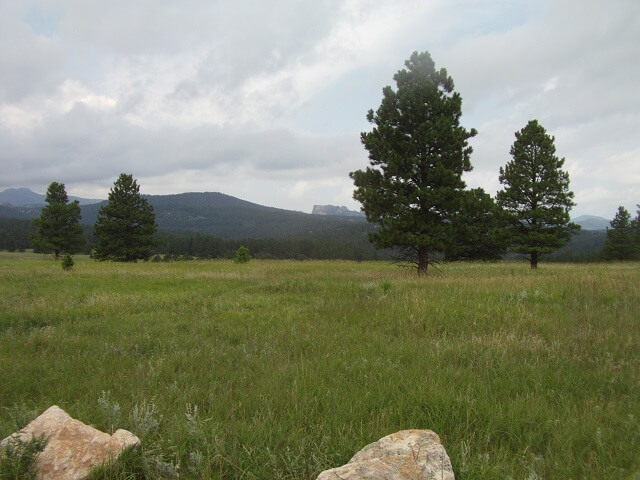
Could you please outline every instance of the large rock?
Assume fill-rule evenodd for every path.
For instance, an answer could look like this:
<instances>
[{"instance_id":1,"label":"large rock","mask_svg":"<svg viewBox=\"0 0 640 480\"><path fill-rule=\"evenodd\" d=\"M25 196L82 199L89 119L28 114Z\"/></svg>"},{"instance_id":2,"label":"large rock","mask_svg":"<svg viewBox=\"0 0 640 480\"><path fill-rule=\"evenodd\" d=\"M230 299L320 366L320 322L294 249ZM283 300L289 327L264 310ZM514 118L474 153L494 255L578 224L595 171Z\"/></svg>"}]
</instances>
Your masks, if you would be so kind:
<instances>
[{"instance_id":1,"label":"large rock","mask_svg":"<svg viewBox=\"0 0 640 480\"><path fill-rule=\"evenodd\" d=\"M323 205L314 205L312 211L312 215L338 216L355 217L359 217L364 218L365 216L364 212L349 210L346 206Z\"/></svg>"},{"instance_id":2,"label":"large rock","mask_svg":"<svg viewBox=\"0 0 640 480\"><path fill-rule=\"evenodd\" d=\"M107 461L115 460L125 448L139 445L140 441L136 436L125 430L118 430L112 435L100 431L72 418L60 408L54 405L30 423L23 429L0 442L0 447L4 447L7 443L15 440L28 441L35 437L45 436L48 440L46 447L36 457L37 478L43 480L81 480L87 477L91 469L102 464Z\"/></svg>"},{"instance_id":3,"label":"large rock","mask_svg":"<svg viewBox=\"0 0 640 480\"><path fill-rule=\"evenodd\" d=\"M340 467L324 471L318 476L316 480L455 480L450 460L437 434L429 430L405 430L384 437L376 442L368 445L360 451L346 464Z\"/></svg>"}]
</instances>

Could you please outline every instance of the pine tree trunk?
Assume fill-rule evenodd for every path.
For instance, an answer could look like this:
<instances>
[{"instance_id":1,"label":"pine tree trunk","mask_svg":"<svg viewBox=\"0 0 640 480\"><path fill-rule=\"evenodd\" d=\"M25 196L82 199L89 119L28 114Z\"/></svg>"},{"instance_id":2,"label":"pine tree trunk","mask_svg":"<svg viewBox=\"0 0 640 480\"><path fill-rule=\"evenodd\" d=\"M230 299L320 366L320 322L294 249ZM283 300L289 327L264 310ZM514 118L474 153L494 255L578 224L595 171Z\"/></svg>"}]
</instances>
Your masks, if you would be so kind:
<instances>
[{"instance_id":1,"label":"pine tree trunk","mask_svg":"<svg viewBox=\"0 0 640 480\"><path fill-rule=\"evenodd\" d=\"M530 263L531 265L531 269L537 269L538 261L538 254L536 251L535 253L531 253Z\"/></svg>"},{"instance_id":2,"label":"pine tree trunk","mask_svg":"<svg viewBox=\"0 0 640 480\"><path fill-rule=\"evenodd\" d=\"M418 276L427 275L428 259L428 254L427 249L423 247L419 247L418 252Z\"/></svg>"}]
</instances>

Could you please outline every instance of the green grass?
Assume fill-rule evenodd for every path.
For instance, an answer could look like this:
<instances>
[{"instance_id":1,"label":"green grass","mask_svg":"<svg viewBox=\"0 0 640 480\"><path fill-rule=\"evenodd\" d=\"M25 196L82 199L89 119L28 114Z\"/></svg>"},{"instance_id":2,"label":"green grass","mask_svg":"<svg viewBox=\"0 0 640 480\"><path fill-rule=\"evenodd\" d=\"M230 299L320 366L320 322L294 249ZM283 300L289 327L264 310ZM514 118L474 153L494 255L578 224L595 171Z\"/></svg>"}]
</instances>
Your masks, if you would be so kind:
<instances>
[{"instance_id":1,"label":"green grass","mask_svg":"<svg viewBox=\"0 0 640 480\"><path fill-rule=\"evenodd\" d=\"M534 272L524 263L446 264L427 278L417 278L412 271L381 263L254 261L244 265L223 261L129 264L97 263L78 256L71 272L62 271L59 263L37 255L4 253L0 261L0 439L12 433L26 412L39 412L56 403L74 417L106 431L124 427L143 436L142 448L94 475L100 479L159 478L291 479L314 479L321 470L344 464L362 446L403 428L429 428L439 434L451 458L458 479L635 479L640 471L640 264L543 264Z\"/></svg>"}]
</instances>

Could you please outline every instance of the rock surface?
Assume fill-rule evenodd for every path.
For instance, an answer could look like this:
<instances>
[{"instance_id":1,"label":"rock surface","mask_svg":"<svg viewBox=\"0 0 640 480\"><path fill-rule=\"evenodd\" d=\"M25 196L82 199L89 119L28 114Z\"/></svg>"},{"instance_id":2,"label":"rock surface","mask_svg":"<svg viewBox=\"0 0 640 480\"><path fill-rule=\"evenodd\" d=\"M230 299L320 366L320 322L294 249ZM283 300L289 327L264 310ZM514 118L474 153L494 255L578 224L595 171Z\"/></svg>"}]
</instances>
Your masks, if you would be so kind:
<instances>
[{"instance_id":1,"label":"rock surface","mask_svg":"<svg viewBox=\"0 0 640 480\"><path fill-rule=\"evenodd\" d=\"M128 447L138 446L140 442L136 436L125 430L118 430L112 435L107 434L74 419L61 409L54 405L30 423L23 429L0 442L0 448L15 440L28 441L32 438L44 435L48 440L46 447L36 457L37 478L43 480L81 480L87 477L91 469L107 461L115 460L122 451Z\"/></svg>"},{"instance_id":2,"label":"rock surface","mask_svg":"<svg viewBox=\"0 0 640 480\"><path fill-rule=\"evenodd\" d=\"M455 480L450 460L437 434L429 430L405 430L384 437L376 442L368 445L360 451L346 464L340 467L324 471L318 476L316 480Z\"/></svg>"},{"instance_id":3,"label":"rock surface","mask_svg":"<svg viewBox=\"0 0 640 480\"><path fill-rule=\"evenodd\" d=\"M311 213L314 215L337 216L356 217L360 217L364 218L365 216L364 212L351 210L344 206L326 205L314 205Z\"/></svg>"}]
</instances>

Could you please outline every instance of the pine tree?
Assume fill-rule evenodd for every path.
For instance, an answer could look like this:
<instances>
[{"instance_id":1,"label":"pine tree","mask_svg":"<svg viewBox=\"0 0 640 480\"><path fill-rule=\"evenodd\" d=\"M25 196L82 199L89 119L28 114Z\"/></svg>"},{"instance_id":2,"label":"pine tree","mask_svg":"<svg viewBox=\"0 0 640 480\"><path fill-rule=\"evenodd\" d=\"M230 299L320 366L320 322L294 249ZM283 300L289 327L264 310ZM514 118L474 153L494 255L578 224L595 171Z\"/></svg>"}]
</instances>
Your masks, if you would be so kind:
<instances>
[{"instance_id":1,"label":"pine tree","mask_svg":"<svg viewBox=\"0 0 640 480\"><path fill-rule=\"evenodd\" d=\"M154 245L154 235L157 229L153 207L139 194L139 186L132 176L123 173L116 181L108 196L108 203L100 209L94 229L98 242L93 254L96 259L129 262L136 261L140 259L146 260L151 256Z\"/></svg>"},{"instance_id":2,"label":"pine tree","mask_svg":"<svg viewBox=\"0 0 640 480\"><path fill-rule=\"evenodd\" d=\"M71 270L74 265L74 262L72 257L70 254L66 254L63 258L62 263L61 261L61 266L63 270L67 271Z\"/></svg>"},{"instance_id":3,"label":"pine tree","mask_svg":"<svg viewBox=\"0 0 640 480\"><path fill-rule=\"evenodd\" d=\"M495 260L500 259L506 250L504 234L504 216L490 195L481 188L464 191L463 202L459 211L452 217L451 222L452 231L447 240L447 246L444 253L446 261L461 260Z\"/></svg>"},{"instance_id":4,"label":"pine tree","mask_svg":"<svg viewBox=\"0 0 640 480\"><path fill-rule=\"evenodd\" d=\"M251 256L248 248L243 245L241 245L237 250L234 257L234 262L237 263L247 263L251 260Z\"/></svg>"},{"instance_id":5,"label":"pine tree","mask_svg":"<svg viewBox=\"0 0 640 480\"><path fill-rule=\"evenodd\" d=\"M84 244L83 229L79 222L81 218L81 212L78 201L69 202L64 183L52 182L48 187L45 199L47 205L42 209L40 217L33 220L33 224L38 228L31 238L31 243L34 248L44 252L53 252L57 260L62 253L72 254L81 251Z\"/></svg>"},{"instance_id":6,"label":"pine tree","mask_svg":"<svg viewBox=\"0 0 640 480\"><path fill-rule=\"evenodd\" d=\"M632 221L630 213L622 206L619 206L616 214L614 218L610 223L611 228L607 228L607 238L604 249L604 255L607 260L632 260L638 258L637 239L637 231L636 220Z\"/></svg>"},{"instance_id":7,"label":"pine tree","mask_svg":"<svg viewBox=\"0 0 640 480\"><path fill-rule=\"evenodd\" d=\"M397 87L395 91L389 85L383 89L383 99L377 111L369 110L367 120L374 125L373 131L361 133L361 141L369 153L370 167L349 173L356 187L353 197L361 203L368 220L379 224L379 231L370 235L371 241L379 248L396 248L411 255L411 260L417 264L419 274L426 274L431 253L444 251L451 231L451 218L460 207L465 185L461 178L463 173L471 170L470 157L472 150L466 141L477 133L474 129L468 131L460 125L462 96L454 90L453 80L444 68L437 70L429 52L415 53L405 63L406 69L399 70L394 77Z\"/></svg>"},{"instance_id":8,"label":"pine tree","mask_svg":"<svg viewBox=\"0 0 640 480\"><path fill-rule=\"evenodd\" d=\"M554 143L555 138L548 135L545 129L536 120L532 120L520 131L515 133L516 139L510 150L513 160L500 169L499 181L505 188L497 194L498 205L504 209L509 226L507 233L509 243L514 251L529 255L531 268L536 268L541 254L549 253L565 245L580 227L570 222L569 210L575 205L572 200L574 195L569 189L569 175L561 169L565 160L557 157Z\"/></svg>"},{"instance_id":9,"label":"pine tree","mask_svg":"<svg viewBox=\"0 0 640 480\"><path fill-rule=\"evenodd\" d=\"M638 209L636 213L636 217L631 221L631 226L633 233L634 257L636 259L640 259L640 204L635 205Z\"/></svg>"}]
</instances>

